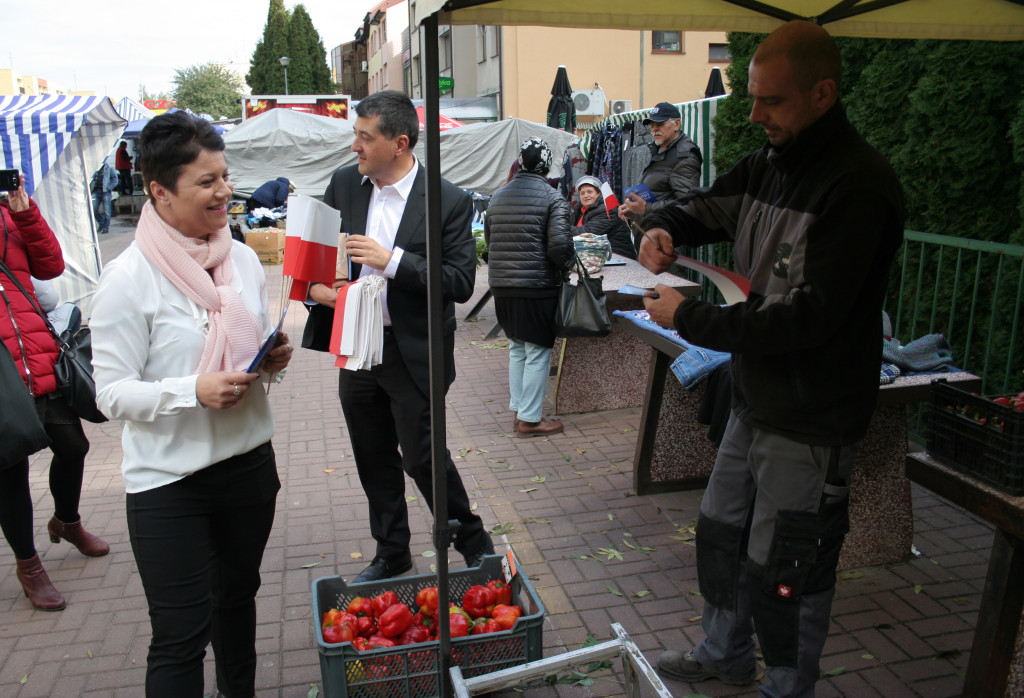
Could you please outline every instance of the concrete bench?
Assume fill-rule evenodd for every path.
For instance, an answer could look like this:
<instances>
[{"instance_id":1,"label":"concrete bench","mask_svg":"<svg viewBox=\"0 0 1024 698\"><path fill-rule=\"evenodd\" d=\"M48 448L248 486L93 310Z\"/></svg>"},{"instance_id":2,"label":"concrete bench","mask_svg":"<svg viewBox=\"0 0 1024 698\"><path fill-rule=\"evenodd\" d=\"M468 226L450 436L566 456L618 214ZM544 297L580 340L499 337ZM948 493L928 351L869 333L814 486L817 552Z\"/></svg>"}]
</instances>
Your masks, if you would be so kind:
<instances>
[{"instance_id":1,"label":"concrete bench","mask_svg":"<svg viewBox=\"0 0 1024 698\"><path fill-rule=\"evenodd\" d=\"M910 485L904 466L908 450L906 404L928 401L930 381L940 377L966 390L980 389L980 378L964 372L899 377L893 384L880 386L878 404L855 462L850 497L850 529L841 554L839 569L845 569L889 563L907 559L911 554L913 530ZM684 349L675 342L624 319L613 317L613 325L649 346L649 363L640 429L634 459L634 487L638 494L705 488L717 454L717 448L707 437L708 426L698 423L697 414L705 393L706 381L691 392L684 389L670 369L670 364Z\"/></svg>"}]
</instances>

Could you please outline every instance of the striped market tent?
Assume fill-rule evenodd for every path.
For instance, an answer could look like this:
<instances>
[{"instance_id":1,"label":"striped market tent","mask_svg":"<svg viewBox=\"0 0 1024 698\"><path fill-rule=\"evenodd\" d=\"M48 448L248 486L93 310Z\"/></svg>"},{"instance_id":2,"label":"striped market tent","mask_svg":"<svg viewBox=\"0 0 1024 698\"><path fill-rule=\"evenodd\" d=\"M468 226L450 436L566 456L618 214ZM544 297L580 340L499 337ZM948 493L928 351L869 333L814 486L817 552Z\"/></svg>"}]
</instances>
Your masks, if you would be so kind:
<instances>
[{"instance_id":1,"label":"striped market tent","mask_svg":"<svg viewBox=\"0 0 1024 698\"><path fill-rule=\"evenodd\" d=\"M93 216L89 186L91 175L97 170L126 124L108 97L80 96L0 96L0 151L3 169L19 169L25 176L26 190L35 201L60 242L65 258L65 273L54 282L62 300L77 303L87 318L102 266L99 250L96 224Z\"/></svg>"},{"instance_id":2,"label":"striped market tent","mask_svg":"<svg viewBox=\"0 0 1024 698\"><path fill-rule=\"evenodd\" d=\"M713 163L714 141L711 121L717 112L719 101L728 95L674 104L680 110L682 131L688 135L700 149L703 159L702 186L709 186L718 175ZM595 124L581 139L581 149L585 155L589 153L591 141L595 133L608 124L619 126L646 118L651 113L651 109L643 109L609 116Z\"/></svg>"},{"instance_id":3,"label":"striped market tent","mask_svg":"<svg viewBox=\"0 0 1024 698\"><path fill-rule=\"evenodd\" d=\"M153 118L156 114L137 101L128 97L123 97L117 104L115 108L118 114L127 121L131 122L140 120Z\"/></svg>"}]
</instances>

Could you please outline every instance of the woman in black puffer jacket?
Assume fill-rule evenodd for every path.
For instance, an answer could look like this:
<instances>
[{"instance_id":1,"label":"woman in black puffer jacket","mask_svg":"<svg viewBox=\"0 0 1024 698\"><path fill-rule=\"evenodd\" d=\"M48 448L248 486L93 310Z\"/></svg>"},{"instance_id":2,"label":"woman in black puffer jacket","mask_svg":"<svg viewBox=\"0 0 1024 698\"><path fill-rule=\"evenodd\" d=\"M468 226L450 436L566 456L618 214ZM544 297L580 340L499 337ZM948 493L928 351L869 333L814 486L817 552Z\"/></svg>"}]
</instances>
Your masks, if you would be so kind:
<instances>
[{"instance_id":1,"label":"woman in black puffer jacket","mask_svg":"<svg viewBox=\"0 0 1024 698\"><path fill-rule=\"evenodd\" d=\"M551 351L554 345L557 302L563 273L570 268L575 257L567 203L545 180L553 155L544 140L532 138L522 143L519 157L520 171L490 199L485 221L485 237L488 247L489 285L494 298L497 319L510 341L509 379L511 396L510 408L515 414L513 427L520 435L531 436L558 433L563 430L562 422L543 420L543 403L548 380Z\"/></svg>"},{"instance_id":2,"label":"woman in black puffer jacket","mask_svg":"<svg viewBox=\"0 0 1024 698\"><path fill-rule=\"evenodd\" d=\"M595 177L587 175L579 178L576 183L576 190L580 199L580 204L574 207L572 216L573 234L589 233L595 235L606 235L614 254L631 259L636 259L636 250L633 245L632 237L625 222L618 217L618 211L608 212L601 194L601 182Z\"/></svg>"}]
</instances>

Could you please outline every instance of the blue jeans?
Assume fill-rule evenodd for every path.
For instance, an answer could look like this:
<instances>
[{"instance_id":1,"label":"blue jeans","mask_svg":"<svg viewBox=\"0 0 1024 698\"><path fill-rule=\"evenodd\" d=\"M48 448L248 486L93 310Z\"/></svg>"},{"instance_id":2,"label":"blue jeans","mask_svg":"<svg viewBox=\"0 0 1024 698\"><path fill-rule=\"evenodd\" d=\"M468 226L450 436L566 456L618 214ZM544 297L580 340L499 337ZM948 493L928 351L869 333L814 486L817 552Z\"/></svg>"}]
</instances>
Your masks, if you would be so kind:
<instances>
[{"instance_id":1,"label":"blue jeans","mask_svg":"<svg viewBox=\"0 0 1024 698\"><path fill-rule=\"evenodd\" d=\"M550 372L550 358L552 349L510 338L509 361L510 410L518 413L519 420L529 422L537 422L542 420L543 404Z\"/></svg>"},{"instance_id":2,"label":"blue jeans","mask_svg":"<svg viewBox=\"0 0 1024 698\"><path fill-rule=\"evenodd\" d=\"M104 192L100 194L93 193L93 208L96 221L100 232L105 232L109 231L111 221L112 207L112 201L111 192Z\"/></svg>"}]
</instances>

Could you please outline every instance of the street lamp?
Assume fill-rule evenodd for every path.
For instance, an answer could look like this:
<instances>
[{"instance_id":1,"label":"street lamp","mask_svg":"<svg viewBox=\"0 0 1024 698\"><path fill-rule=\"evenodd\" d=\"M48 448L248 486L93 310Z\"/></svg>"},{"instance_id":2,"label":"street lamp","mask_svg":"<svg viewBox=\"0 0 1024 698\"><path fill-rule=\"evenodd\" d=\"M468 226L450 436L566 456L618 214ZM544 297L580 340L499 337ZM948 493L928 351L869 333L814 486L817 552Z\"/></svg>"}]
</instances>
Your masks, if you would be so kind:
<instances>
[{"instance_id":1,"label":"street lamp","mask_svg":"<svg viewBox=\"0 0 1024 698\"><path fill-rule=\"evenodd\" d=\"M290 62L290 57L283 56L278 60L284 69L285 93L287 96L289 93L288 86L287 71L287 67Z\"/></svg>"}]
</instances>

